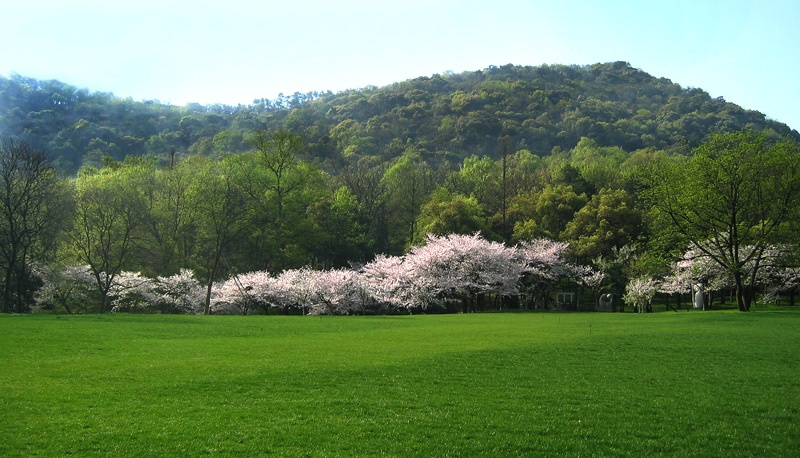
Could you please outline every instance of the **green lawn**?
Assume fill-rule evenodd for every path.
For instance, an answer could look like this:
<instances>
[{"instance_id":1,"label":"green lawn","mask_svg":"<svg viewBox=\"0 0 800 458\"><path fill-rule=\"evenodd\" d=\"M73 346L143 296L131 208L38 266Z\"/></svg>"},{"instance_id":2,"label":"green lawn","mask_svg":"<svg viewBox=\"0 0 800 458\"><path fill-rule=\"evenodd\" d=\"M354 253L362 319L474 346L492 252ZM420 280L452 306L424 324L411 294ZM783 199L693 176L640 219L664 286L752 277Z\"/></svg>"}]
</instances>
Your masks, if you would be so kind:
<instances>
[{"instance_id":1,"label":"green lawn","mask_svg":"<svg viewBox=\"0 0 800 458\"><path fill-rule=\"evenodd\" d=\"M0 316L0 456L265 456L588 456L800 456L800 311L785 309L744 313L725 311L639 314L561 313L511 313L386 317L214 317L147 315L68 316Z\"/></svg>"}]
</instances>

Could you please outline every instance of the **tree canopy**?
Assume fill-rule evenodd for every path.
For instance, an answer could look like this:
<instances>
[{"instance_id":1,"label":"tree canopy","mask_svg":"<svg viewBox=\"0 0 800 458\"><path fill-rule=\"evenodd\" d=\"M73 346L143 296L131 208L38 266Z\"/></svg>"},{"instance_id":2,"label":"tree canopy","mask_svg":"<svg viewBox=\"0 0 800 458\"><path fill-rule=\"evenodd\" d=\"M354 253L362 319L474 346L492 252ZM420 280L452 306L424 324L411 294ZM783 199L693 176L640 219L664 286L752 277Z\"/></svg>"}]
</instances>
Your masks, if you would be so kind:
<instances>
[{"instance_id":1,"label":"tree canopy","mask_svg":"<svg viewBox=\"0 0 800 458\"><path fill-rule=\"evenodd\" d=\"M754 294L754 286L759 267L768 249L780 245L797 242L795 234L787 224L796 217L800 200L800 150L797 144L784 141L772 141L764 134L747 131L713 135L695 150L690 158L665 158L649 169L645 180L646 190L642 193L647 202L667 220L667 227L676 231L695 247L727 271L734 279L737 291L737 300L741 310L748 310ZM747 269L750 263L755 263L755 268Z\"/></svg>"}]
</instances>

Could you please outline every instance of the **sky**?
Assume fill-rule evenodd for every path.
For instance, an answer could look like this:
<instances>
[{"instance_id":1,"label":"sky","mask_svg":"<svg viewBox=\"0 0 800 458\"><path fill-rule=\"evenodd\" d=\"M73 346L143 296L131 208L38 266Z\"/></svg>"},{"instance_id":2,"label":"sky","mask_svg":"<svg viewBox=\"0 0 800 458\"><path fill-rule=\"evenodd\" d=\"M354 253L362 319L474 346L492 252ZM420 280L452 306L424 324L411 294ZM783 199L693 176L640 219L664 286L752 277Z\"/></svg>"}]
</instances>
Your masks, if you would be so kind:
<instances>
[{"instance_id":1,"label":"sky","mask_svg":"<svg viewBox=\"0 0 800 458\"><path fill-rule=\"evenodd\" d=\"M122 2L103 0L27 0L0 7L4 23L0 28L0 76L16 74L43 80L55 79L74 86L140 100L154 100L179 105L194 102L204 104L248 104L260 98L274 99L281 93L342 90L384 85L431 74L481 70L493 65L590 64L623 60L653 76L667 78L684 87L702 88L711 95L763 113L800 131L800 0L614 0L486 0L478 1L434 0L371 1L361 0L224 0L141 0Z\"/></svg>"}]
</instances>

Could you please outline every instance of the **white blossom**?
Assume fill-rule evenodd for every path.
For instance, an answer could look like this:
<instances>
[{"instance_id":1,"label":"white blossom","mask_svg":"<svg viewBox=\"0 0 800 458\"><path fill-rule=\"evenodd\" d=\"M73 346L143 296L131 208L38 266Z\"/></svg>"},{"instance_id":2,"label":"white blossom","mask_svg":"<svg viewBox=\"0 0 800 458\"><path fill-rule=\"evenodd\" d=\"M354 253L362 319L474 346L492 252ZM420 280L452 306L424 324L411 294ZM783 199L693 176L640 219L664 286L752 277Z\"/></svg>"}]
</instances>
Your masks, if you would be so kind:
<instances>
[{"instance_id":1,"label":"white blossom","mask_svg":"<svg viewBox=\"0 0 800 458\"><path fill-rule=\"evenodd\" d=\"M623 299L625 303L636 307L640 313L650 304L659 287L657 282L651 278L643 277L630 279L627 285Z\"/></svg>"}]
</instances>

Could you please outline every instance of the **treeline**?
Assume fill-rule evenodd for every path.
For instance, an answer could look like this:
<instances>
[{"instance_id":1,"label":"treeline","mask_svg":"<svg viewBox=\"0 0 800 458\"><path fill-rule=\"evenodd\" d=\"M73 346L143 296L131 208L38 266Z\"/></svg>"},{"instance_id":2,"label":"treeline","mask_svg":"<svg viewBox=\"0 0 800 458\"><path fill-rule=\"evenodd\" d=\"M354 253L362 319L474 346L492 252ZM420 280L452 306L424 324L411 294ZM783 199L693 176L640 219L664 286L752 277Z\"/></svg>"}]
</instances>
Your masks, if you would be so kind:
<instances>
[{"instance_id":1,"label":"treeline","mask_svg":"<svg viewBox=\"0 0 800 458\"><path fill-rule=\"evenodd\" d=\"M199 154L167 161L131 156L120 162L104 155L101 167L84 166L75 178L61 176L45 154L24 143L5 142L0 153L0 202L4 214L0 223L3 311L26 312L36 303L36 293L68 271L92 280L96 294L85 302L86 311L105 312L113 309L121 274L134 272L146 278L171 278L188 270L204 289L204 311L210 311L216 283L250 272L273 274L306 267L321 271L367 264L382 255L401 256L435 236L481 234L481 238L508 247L540 239L561 243L558 260L601 272L604 283L592 286L621 298L630 279L683 277L673 290L686 292L686 281L711 277L711 269L677 275L675 264L691 246L736 246L736 254L718 277L753 271L752 281L736 281L735 288L756 286L756 274L766 261L768 252L793 254L796 243L794 227L799 192L797 142L765 133L727 134L686 155L644 149L630 154L617 147L601 147L586 137L572 150L540 158L526 149L511 151L505 138L498 139L500 158L470 156L456 167L433 167L412 149L387 164L371 158L350 157L339 175L334 176L302 157L307 146L302 138L285 130L254 132L250 151L214 159ZM676 230L663 212L678 206L660 208L674 190L684 190L679 181L692 179L691 193L710 185L707 196L687 193L680 201L695 215L694 202L704 202L712 223L731 210L744 236L722 243L716 240L731 236L730 225L714 226L695 234ZM717 196L724 176L743 176L736 179L738 201L747 202L742 196L774 196L774 210L769 199L756 199L745 208L729 210L728 196ZM73 289L57 292L65 302ZM759 238L772 221L776 229ZM690 262L711 254L707 252L691 257ZM672 176L657 174L674 168ZM691 225L702 228L705 219Z\"/></svg>"},{"instance_id":2,"label":"treeline","mask_svg":"<svg viewBox=\"0 0 800 458\"><path fill-rule=\"evenodd\" d=\"M563 256L575 265L590 266L605 275L602 290L622 298L630 278L667 278L693 242L703 242L670 229L656 198L647 201L643 177L674 162L677 171L667 180L675 190L689 177L696 188L719 179L703 179L705 166L681 172L714 132L759 132L757 141L747 140L733 163L745 163L767 144L797 145L798 134L787 127L695 89L687 90L621 63L588 66L494 67L482 71L443 75L335 94L300 94L246 106L172 107L155 102L139 103L54 82L42 82L16 76L0 80L1 127L7 138L0 153L2 310L25 313L36 303L35 295L59 272L88 272L96 290L85 311L110 311L119 274L137 272L147 278L171 278L189 270L205 289L206 311L211 305L214 285L247 272L278 273L307 266L321 271L369 263L379 255L401 256L433 235L474 234L509 247L539 238L568 244ZM760 270L737 258L724 274ZM762 195L762 171L751 175L747 190ZM756 228L765 226L763 208L747 208ZM713 239L726 231L712 227L700 235ZM773 167L770 179L795 183L777 176L786 167ZM780 248L759 242L756 252ZM707 272L682 277L711 278Z\"/></svg>"},{"instance_id":3,"label":"treeline","mask_svg":"<svg viewBox=\"0 0 800 458\"><path fill-rule=\"evenodd\" d=\"M542 159L527 150L509 151L498 159L470 156L455 168L433 167L412 149L387 164L370 158L350 158L340 174L333 177L311 161L301 159L307 146L303 139L285 130L253 133L250 151L214 159L199 154L165 161L131 155L121 162L104 155L101 167L84 166L75 178L60 176L45 153L24 143L6 142L1 153L4 215L3 228L4 311L27 311L40 284L42 266L87 265L97 286L96 311L108 311L115 278L122 271L140 272L147 277L170 276L189 268L207 288L207 303L214 283L238 272L261 271L276 272L308 266L317 269L338 268L368 262L379 254L400 255L432 235L481 233L485 239L511 244L542 237L572 242L571 257L585 261L646 236L642 213L627 177L636 166L661 153L640 152L632 157L618 148L601 148L587 138L573 151Z\"/></svg>"},{"instance_id":4,"label":"treeline","mask_svg":"<svg viewBox=\"0 0 800 458\"><path fill-rule=\"evenodd\" d=\"M57 157L56 167L74 174L83 165L99 167L105 155L122 162L126 156L151 156L166 162L172 157L200 154L212 157L250 150L252 132L286 129L307 141L307 159L336 175L351 157L368 157L381 162L388 162L413 149L432 167L457 164L470 156L499 157L497 138L507 137L510 150L527 150L540 157L572 149L584 137L593 139L600 147L619 147L630 153L641 149L668 150L696 147L710 132L769 129L780 135L800 137L784 124L766 119L764 115L712 97L699 88L683 88L664 78L655 78L623 62L582 66L546 65L536 67L504 66L457 74L448 73L406 81L383 87L370 87L336 93L298 93L273 100L259 99L248 105L228 106L190 104L180 108L153 101L139 102L90 91L56 81L41 81L16 75L0 79L0 136L24 141Z\"/></svg>"}]
</instances>

